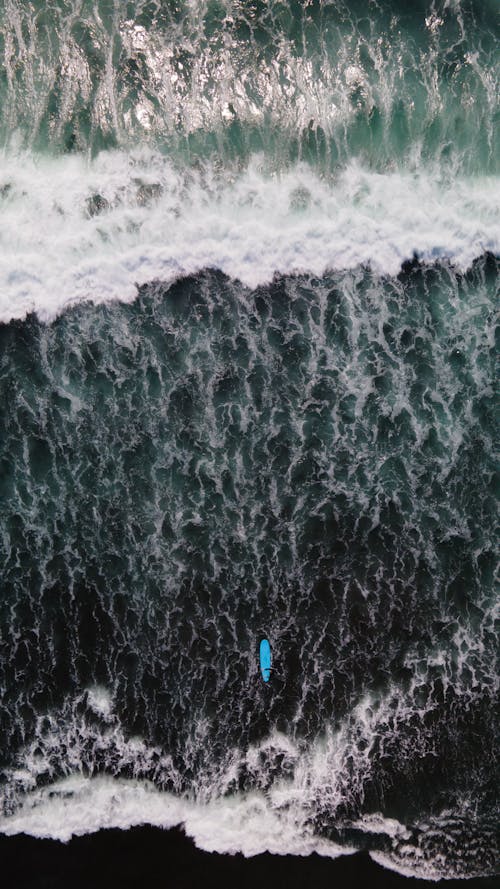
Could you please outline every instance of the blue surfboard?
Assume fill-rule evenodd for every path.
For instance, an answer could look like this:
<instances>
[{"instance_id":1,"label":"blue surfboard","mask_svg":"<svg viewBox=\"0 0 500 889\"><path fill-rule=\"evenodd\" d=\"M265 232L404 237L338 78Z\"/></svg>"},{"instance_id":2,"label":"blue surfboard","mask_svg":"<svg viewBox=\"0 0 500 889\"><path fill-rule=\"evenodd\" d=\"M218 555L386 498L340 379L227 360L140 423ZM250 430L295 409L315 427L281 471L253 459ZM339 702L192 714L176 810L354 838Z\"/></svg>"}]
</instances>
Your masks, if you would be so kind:
<instances>
[{"instance_id":1,"label":"blue surfboard","mask_svg":"<svg viewBox=\"0 0 500 889\"><path fill-rule=\"evenodd\" d=\"M265 682L269 681L271 669L272 659L270 645L267 639L263 639L260 643L260 666L262 677Z\"/></svg>"}]
</instances>

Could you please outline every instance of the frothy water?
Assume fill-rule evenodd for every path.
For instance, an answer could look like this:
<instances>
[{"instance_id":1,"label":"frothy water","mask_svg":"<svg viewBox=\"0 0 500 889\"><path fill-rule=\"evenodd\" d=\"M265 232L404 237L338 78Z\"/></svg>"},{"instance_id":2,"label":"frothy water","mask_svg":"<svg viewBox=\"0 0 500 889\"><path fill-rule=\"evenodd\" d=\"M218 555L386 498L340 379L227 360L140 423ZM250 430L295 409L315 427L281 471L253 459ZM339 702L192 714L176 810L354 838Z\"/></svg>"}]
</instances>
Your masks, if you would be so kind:
<instances>
[{"instance_id":1,"label":"frothy water","mask_svg":"<svg viewBox=\"0 0 500 889\"><path fill-rule=\"evenodd\" d=\"M285 825L291 848L323 841L377 849L436 873L482 872L491 832L488 770L493 734L490 706L495 693L493 568L494 536L492 391L494 259L485 257L464 277L449 268L411 266L391 280L360 269L326 277L283 278L253 291L214 272L147 289L131 305L81 306L47 326L33 318L2 329L3 455L4 645L10 656L3 663L3 749L10 751L6 772L4 828L40 829L40 813L54 804L55 836L61 829L56 800L70 805L61 776L113 774L116 778L147 782L194 805L246 806L253 793ZM269 635L278 671L268 689L258 678L257 647L262 633ZM456 832L477 828L481 840L459 860L448 849L450 816ZM102 785L84 782L75 802L91 812ZM115 810L96 810L89 823L120 823ZM418 826L424 817L435 819L434 847ZM403 824L398 838L380 829L388 818ZM250 848L271 848L256 830Z\"/></svg>"},{"instance_id":2,"label":"frothy water","mask_svg":"<svg viewBox=\"0 0 500 889\"><path fill-rule=\"evenodd\" d=\"M128 155L111 151L89 164L79 157L52 160L5 156L0 164L1 223L0 228L0 321L21 318L32 310L47 321L73 302L135 299L137 286L156 279L168 282L211 266L252 287L272 280L274 273L309 272L321 276L329 269L348 269L367 263L380 272L396 275L402 263L415 255L424 260L448 260L464 271L482 251L500 252L500 184L493 178L458 181L413 173L380 175L354 163L326 181L305 165L274 175L265 170L265 158L255 158L242 173L229 167L219 172L212 165L181 171L157 154Z\"/></svg>"},{"instance_id":3,"label":"frothy water","mask_svg":"<svg viewBox=\"0 0 500 889\"><path fill-rule=\"evenodd\" d=\"M495 0L450 0L409 4L370 0L297 3L284 3L280 0L183 0L176 2L81 0L51 2L7 0L0 28L4 75L0 84L0 134L6 143L45 149L49 145L59 150L97 151L139 142L161 147L173 156L243 158L262 150L278 165L302 159L328 169L355 156L378 169L438 164L469 174L498 171L498 129L495 125L498 97L498 18Z\"/></svg>"},{"instance_id":4,"label":"frothy water","mask_svg":"<svg viewBox=\"0 0 500 889\"><path fill-rule=\"evenodd\" d=\"M496 804L494 773L498 608L495 592L497 522L494 369L500 240L497 128L498 22L489 2L397 3L193 3L6 2L0 14L0 566L0 831L60 838L113 826L180 824L202 849L338 856L362 848L387 867L431 879L494 873ZM267 685L260 680L257 649L263 635L270 639L275 669Z\"/></svg>"}]
</instances>

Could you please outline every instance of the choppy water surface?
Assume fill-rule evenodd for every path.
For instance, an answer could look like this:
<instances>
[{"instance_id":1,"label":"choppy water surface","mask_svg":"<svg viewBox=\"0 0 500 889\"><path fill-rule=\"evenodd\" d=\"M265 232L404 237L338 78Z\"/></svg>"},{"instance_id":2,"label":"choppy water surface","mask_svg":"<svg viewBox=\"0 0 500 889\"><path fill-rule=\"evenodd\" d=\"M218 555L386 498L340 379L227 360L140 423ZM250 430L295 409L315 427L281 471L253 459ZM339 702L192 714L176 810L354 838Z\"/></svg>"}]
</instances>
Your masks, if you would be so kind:
<instances>
[{"instance_id":1,"label":"choppy water surface","mask_svg":"<svg viewBox=\"0 0 500 889\"><path fill-rule=\"evenodd\" d=\"M497 691L495 578L497 526L494 369L500 235L497 131L498 21L493 3L415 3L409 11L393 3L20 3L8 0L0 13L0 453L0 674L1 830L64 838L112 824L183 824L201 847L227 851L337 854L362 847L389 867L428 878L492 874L495 866L495 703ZM257 644L268 636L276 668L268 686L260 682Z\"/></svg>"},{"instance_id":2,"label":"choppy water surface","mask_svg":"<svg viewBox=\"0 0 500 889\"><path fill-rule=\"evenodd\" d=\"M250 152L265 151L278 163L304 158L326 166L361 156L379 169L428 161L449 163L468 172L495 172L498 162L497 98L499 17L495 0L403 3L370 0L287 2L280 0L201 0L194 2L156 2L149 0L54 0L50 2L6 0L0 31L4 61L1 122L4 139L41 147L48 143L68 150L109 148L139 140L161 145L180 154L246 157Z\"/></svg>"}]
</instances>

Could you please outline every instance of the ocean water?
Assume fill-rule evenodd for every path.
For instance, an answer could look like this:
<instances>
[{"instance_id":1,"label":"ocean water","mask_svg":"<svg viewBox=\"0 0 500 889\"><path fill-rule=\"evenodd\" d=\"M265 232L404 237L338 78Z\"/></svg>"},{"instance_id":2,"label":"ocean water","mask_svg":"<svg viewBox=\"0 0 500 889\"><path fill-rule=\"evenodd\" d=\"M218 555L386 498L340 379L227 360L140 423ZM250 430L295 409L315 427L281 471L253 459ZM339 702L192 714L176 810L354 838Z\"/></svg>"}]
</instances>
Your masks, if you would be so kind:
<instances>
[{"instance_id":1,"label":"ocean water","mask_svg":"<svg viewBox=\"0 0 500 889\"><path fill-rule=\"evenodd\" d=\"M500 14L495 0L250 2L83 0L5 0L0 13L0 832L66 839L110 826L181 825L201 848L223 852L341 855L363 848L388 868L430 879L492 875L497 857L498 600L495 596L498 495L494 370L500 257L498 105ZM271 641L275 669L268 685L260 680L257 646L264 635Z\"/></svg>"}]
</instances>

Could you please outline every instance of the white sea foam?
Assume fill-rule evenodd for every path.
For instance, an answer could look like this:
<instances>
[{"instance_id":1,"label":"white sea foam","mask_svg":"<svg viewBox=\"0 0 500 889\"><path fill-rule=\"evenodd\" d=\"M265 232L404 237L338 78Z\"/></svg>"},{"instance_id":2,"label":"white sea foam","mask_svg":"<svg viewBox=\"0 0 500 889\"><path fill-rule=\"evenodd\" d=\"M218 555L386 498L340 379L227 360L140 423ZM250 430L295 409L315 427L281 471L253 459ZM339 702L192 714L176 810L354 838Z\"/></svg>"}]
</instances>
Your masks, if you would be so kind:
<instances>
[{"instance_id":1,"label":"white sea foam","mask_svg":"<svg viewBox=\"0 0 500 889\"><path fill-rule=\"evenodd\" d=\"M443 879L443 873L435 868L427 862L423 860L413 859L411 863L406 864L396 857L389 854L376 851L369 852L371 858L383 867L396 872L403 876L423 879L436 882Z\"/></svg>"},{"instance_id":2,"label":"white sea foam","mask_svg":"<svg viewBox=\"0 0 500 889\"><path fill-rule=\"evenodd\" d=\"M89 707L99 716L106 720L111 719L112 711L112 697L108 690L100 686L93 686L87 690L87 699Z\"/></svg>"},{"instance_id":3,"label":"white sea foam","mask_svg":"<svg viewBox=\"0 0 500 889\"><path fill-rule=\"evenodd\" d=\"M427 173L372 173L354 162L328 182L303 164L278 175L264 172L262 158L256 157L243 172L198 167L180 171L155 152L131 154L105 151L90 163L77 155L54 159L4 153L0 160L0 322L23 317L32 310L47 321L75 301L133 300L137 285L158 279L168 282L206 267L216 268L252 287L271 280L273 274L306 271L319 275L328 270L370 263L379 272L393 274L416 252L423 260L448 260L463 269L485 250L500 252L500 183L490 179L444 180Z\"/></svg>"},{"instance_id":4,"label":"white sea foam","mask_svg":"<svg viewBox=\"0 0 500 889\"><path fill-rule=\"evenodd\" d=\"M378 812L366 813L354 821L339 815L336 826L353 834L352 845L340 845L316 833L315 825L325 812L330 820L350 800L363 797L363 786L373 770L373 745L381 746L386 757L405 750L397 725L407 723L415 708L395 687L389 695L378 698L366 694L336 732L332 727L308 746L275 730L255 745L231 753L210 770L196 776L190 791L166 792L157 781L176 787L178 776L170 757L141 738L126 739L114 709L112 691L97 687L66 703L62 711L41 718L33 742L19 755L17 767L5 773L7 784L4 814L0 815L0 832L9 835L20 833L66 841L73 837L112 827L124 829L143 824L169 829L180 824L201 850L250 856L262 853L307 855L313 852L330 857L353 853L357 847L366 847L361 835L369 835L373 858L387 867L405 874L435 879L469 872L457 859L456 842L471 815L464 805L430 820L431 831L423 824L403 824ZM130 777L88 774L88 757L97 755L120 773L123 767ZM251 792L236 791L241 766L251 778ZM103 719L100 727L80 710L86 702L89 711ZM286 773L276 774L283 756L287 762ZM429 749L423 736L417 746L422 754ZM195 742L192 737L185 746L189 766L190 748ZM429 832L435 841L427 848L425 840ZM199 743L205 743L202 730L198 731Z\"/></svg>"},{"instance_id":5,"label":"white sea foam","mask_svg":"<svg viewBox=\"0 0 500 889\"><path fill-rule=\"evenodd\" d=\"M246 858L266 852L279 855L291 854L305 856L315 852L324 857L334 858L356 852L356 847L338 844L318 836L304 825L298 825L290 808L275 808L265 793L256 791L201 803L160 791L147 781L73 775L26 795L21 806L14 816L0 818L0 832L10 836L20 833L67 842L73 837L111 828L129 829L135 826L146 825L166 829L181 826L197 847L205 851L231 854L242 853ZM422 849L408 841L411 833L396 820L374 814L347 825L364 833L384 835L392 839L393 851L370 851L371 857L380 864L403 875L438 881L446 874L446 862L439 859L435 864Z\"/></svg>"},{"instance_id":6,"label":"white sea foam","mask_svg":"<svg viewBox=\"0 0 500 889\"><path fill-rule=\"evenodd\" d=\"M110 828L126 829L144 824L168 829L181 824L200 849L224 853L241 853L248 857L268 851L275 854L290 854L307 855L313 852L331 857L355 851L304 832L299 833L293 818L272 808L263 793L241 794L203 804L157 790L151 782L75 775L27 795L17 813L9 818L0 818L0 832L10 836L21 832L35 837L56 839L66 842L72 837Z\"/></svg>"}]
</instances>

